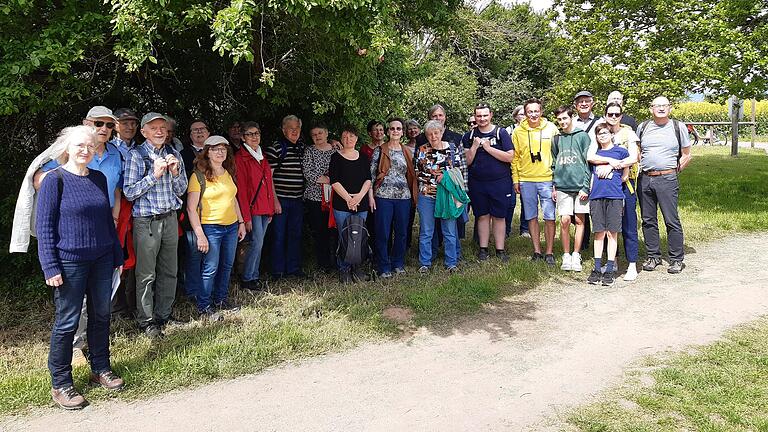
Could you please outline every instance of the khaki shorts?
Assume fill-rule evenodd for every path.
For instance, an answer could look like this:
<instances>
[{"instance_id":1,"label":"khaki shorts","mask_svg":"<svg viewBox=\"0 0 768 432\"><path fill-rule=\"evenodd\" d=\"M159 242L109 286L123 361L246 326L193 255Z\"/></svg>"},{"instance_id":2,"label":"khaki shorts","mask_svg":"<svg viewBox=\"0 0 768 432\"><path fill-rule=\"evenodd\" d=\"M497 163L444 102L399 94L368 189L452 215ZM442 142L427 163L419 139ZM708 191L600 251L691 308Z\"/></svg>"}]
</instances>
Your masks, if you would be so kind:
<instances>
[{"instance_id":1,"label":"khaki shorts","mask_svg":"<svg viewBox=\"0 0 768 432\"><path fill-rule=\"evenodd\" d=\"M587 214L590 212L589 203L589 198L582 200L578 199L579 192L567 192L557 191L557 212L558 216L571 216L575 214Z\"/></svg>"}]
</instances>

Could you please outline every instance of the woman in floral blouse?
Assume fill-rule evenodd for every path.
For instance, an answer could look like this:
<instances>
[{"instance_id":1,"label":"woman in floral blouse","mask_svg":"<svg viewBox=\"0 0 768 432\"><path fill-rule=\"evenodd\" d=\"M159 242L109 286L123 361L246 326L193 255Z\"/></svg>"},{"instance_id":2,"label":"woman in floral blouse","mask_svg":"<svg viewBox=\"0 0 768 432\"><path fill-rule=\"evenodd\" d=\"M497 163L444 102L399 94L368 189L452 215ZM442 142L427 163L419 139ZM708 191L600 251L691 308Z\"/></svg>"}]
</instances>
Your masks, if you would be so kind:
<instances>
[{"instance_id":1,"label":"woman in floral blouse","mask_svg":"<svg viewBox=\"0 0 768 432\"><path fill-rule=\"evenodd\" d=\"M309 131L314 145L307 148L304 154L302 166L305 180L304 200L314 241L317 264L320 269L327 271L334 271L335 243L335 237L332 230L328 228L329 209L328 202L330 191L330 184L328 172L331 156L337 151L328 140L328 129L323 125L316 125ZM328 189L325 193L324 199L324 189Z\"/></svg>"}]
</instances>

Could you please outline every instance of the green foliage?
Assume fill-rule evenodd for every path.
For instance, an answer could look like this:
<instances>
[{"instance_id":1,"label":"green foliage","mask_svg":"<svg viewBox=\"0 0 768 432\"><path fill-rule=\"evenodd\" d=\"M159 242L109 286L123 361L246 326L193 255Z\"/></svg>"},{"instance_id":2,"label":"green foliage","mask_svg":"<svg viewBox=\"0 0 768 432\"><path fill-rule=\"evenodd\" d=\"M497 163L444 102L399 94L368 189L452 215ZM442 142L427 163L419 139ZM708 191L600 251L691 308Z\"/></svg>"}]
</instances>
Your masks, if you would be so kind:
<instances>
[{"instance_id":1,"label":"green foliage","mask_svg":"<svg viewBox=\"0 0 768 432\"><path fill-rule=\"evenodd\" d=\"M466 115L471 112L476 102L476 96L478 89L477 80L465 62L458 56L447 54L436 56L430 55L422 68L421 77L412 81L404 90L403 107L408 117L418 119L423 125L426 120L426 115L430 107L439 101L447 110L447 125L456 130L465 130Z\"/></svg>"},{"instance_id":2,"label":"green foliage","mask_svg":"<svg viewBox=\"0 0 768 432\"><path fill-rule=\"evenodd\" d=\"M768 88L765 78L768 71L768 48L765 37L768 31L760 3L747 0L645 0L559 0L554 3L564 11L558 23L567 38L574 67L569 69L553 93L554 99L567 102L576 90L587 88L597 95L607 95L612 90L619 90L628 96L630 112L638 113L638 107L645 107L657 95L665 95L675 100L688 92L709 91L719 96L732 94L745 98L763 94Z\"/></svg>"}]
</instances>

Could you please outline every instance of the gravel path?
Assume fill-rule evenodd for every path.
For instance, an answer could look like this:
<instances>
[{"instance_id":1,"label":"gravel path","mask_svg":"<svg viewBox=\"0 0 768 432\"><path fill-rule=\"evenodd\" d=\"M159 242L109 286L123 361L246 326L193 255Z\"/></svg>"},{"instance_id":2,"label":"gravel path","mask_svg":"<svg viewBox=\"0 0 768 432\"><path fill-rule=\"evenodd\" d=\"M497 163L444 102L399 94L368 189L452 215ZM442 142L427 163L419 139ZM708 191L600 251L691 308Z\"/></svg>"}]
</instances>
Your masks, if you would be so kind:
<instances>
[{"instance_id":1,"label":"gravel path","mask_svg":"<svg viewBox=\"0 0 768 432\"><path fill-rule=\"evenodd\" d=\"M469 320L448 327L421 329L405 340L366 345L342 354L328 355L278 367L259 374L169 394L141 402L107 402L74 413L45 408L31 416L7 419L0 423L1 430L70 431L242 431L337 431L358 430L381 431L445 431L554 430L570 408L584 403L603 390L619 382L626 367L641 356L714 341L728 328L768 313L768 260L763 250L768 241L768 233L718 241L688 251L684 273L672 277L660 268L654 273L645 272L633 283L618 281L616 287L604 288L566 279L502 301Z\"/></svg>"}]
</instances>

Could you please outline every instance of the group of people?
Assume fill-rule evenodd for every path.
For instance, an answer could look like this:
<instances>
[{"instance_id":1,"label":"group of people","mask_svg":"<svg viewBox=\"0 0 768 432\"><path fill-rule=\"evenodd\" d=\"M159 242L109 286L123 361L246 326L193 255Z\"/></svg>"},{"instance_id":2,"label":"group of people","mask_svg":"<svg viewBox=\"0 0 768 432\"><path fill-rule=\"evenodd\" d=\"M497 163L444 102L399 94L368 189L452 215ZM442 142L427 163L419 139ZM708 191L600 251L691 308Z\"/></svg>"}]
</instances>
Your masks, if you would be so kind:
<instances>
[{"instance_id":1,"label":"group of people","mask_svg":"<svg viewBox=\"0 0 768 432\"><path fill-rule=\"evenodd\" d=\"M531 238L534 260L554 266L555 212L560 217L563 270L582 271L581 250L587 246L590 220L594 238L595 267L587 281L611 286L616 272L617 233L621 230L628 267L624 280L637 278L638 245L636 207L639 196L647 254L643 269L652 270L662 262L656 213L660 206L667 226L671 274L683 270L683 237L677 210L678 174L690 161L690 146L677 121L668 118L672 107L666 98L656 98L650 109L653 119L639 124L624 114L621 93L611 93L602 118L592 114L593 94L578 92L572 105L555 109L556 125L545 118L542 101L531 98L515 110L515 124L507 128L493 124L493 109L486 103L477 104L462 135L446 128L446 108L434 105L423 128L414 120L370 121L367 130L370 140L361 145L355 126L344 127L337 142L322 123L309 128L312 145L304 144L301 119L290 114L282 119L280 138L262 147L260 125L248 120L228 129L228 137L212 134L205 120L191 122L188 146L178 142L173 119L151 111L140 118L131 110L94 106L80 125L63 129L54 144L32 162L19 195L11 251L26 251L32 226L38 238L38 253L47 284L54 287L56 310L49 355L53 398L62 408L79 409L87 403L73 386L71 360L87 339L92 382L115 391L125 384L111 369L109 361L110 313L133 313L140 329L151 338L163 337L163 328L171 322L178 281L204 320L220 320L222 311L237 309L227 299L238 243L248 238L239 287L256 291L267 287L261 272L262 255L268 256L270 278L304 277L302 259L303 219L307 216L314 243L317 269L338 272L343 284L369 279L362 266L369 243L376 274L384 280L406 272L406 251L411 245L411 232L418 212L418 273L430 273L442 242L444 269L454 273L463 258L461 244L472 209L479 261L490 260L489 243L493 235L495 256L506 263L505 239L511 232L511 217L520 194L520 234ZM545 252L541 252L539 210L544 218ZM569 226L576 225L572 249ZM607 246L607 261L602 265L604 242ZM264 245L269 229L272 243ZM137 130L145 140L137 144Z\"/></svg>"}]
</instances>

